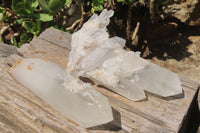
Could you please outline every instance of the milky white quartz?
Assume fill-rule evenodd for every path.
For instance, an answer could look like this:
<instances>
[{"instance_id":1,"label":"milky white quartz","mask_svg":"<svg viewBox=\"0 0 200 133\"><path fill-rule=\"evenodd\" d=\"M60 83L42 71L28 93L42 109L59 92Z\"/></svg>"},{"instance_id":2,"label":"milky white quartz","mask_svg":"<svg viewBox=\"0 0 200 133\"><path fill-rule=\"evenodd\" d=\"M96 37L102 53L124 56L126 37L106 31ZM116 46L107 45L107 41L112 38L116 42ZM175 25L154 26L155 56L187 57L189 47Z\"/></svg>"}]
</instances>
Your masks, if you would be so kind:
<instances>
[{"instance_id":1,"label":"milky white quartz","mask_svg":"<svg viewBox=\"0 0 200 133\"><path fill-rule=\"evenodd\" d=\"M124 96L134 101L145 99L146 97L144 90L165 97L175 95L182 93L181 83L177 75L170 71L141 58L137 52L127 51L123 49L125 44L125 40L119 37L115 37L109 38L106 27L110 21L110 17L115 13L111 10L104 9L100 15L95 14L87 21L79 31L75 32L72 36L72 40L71 44L72 49L70 53L68 65L67 69L73 73L79 76L86 76L91 78L123 96Z\"/></svg>"},{"instance_id":2,"label":"milky white quartz","mask_svg":"<svg viewBox=\"0 0 200 133\"><path fill-rule=\"evenodd\" d=\"M58 65L54 63L49 61L45 61L40 59L29 58L27 59L21 59L17 62L15 66L10 69L9 73L18 81L33 92L39 97L48 103L53 108L77 123L84 127L90 127L106 123L112 121L113 117L111 108L106 97L101 94L97 91L89 84L84 83L77 78L72 76L70 73Z\"/></svg>"}]
</instances>

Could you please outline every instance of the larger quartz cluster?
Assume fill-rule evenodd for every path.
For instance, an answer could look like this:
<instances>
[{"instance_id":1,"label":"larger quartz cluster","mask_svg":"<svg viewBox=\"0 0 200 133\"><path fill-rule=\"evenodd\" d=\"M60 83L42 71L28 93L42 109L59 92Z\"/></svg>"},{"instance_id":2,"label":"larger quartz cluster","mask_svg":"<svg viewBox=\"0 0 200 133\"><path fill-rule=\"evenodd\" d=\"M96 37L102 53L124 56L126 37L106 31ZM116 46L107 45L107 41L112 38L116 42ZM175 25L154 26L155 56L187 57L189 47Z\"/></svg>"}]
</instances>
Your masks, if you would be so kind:
<instances>
[{"instance_id":1,"label":"larger quartz cluster","mask_svg":"<svg viewBox=\"0 0 200 133\"><path fill-rule=\"evenodd\" d=\"M110 21L110 17L115 13L111 10L104 9L100 15L95 14L86 22L80 30L72 35L72 41L71 45L72 49L70 55L67 69L73 73L78 76L84 76L88 77L101 84L107 87L117 93L134 101L145 99L146 97L144 90L164 97L175 95L182 93L181 83L177 75L170 71L141 58L138 53L133 52L124 50L125 40L119 37L115 37L109 38L106 28Z\"/></svg>"},{"instance_id":2,"label":"larger quartz cluster","mask_svg":"<svg viewBox=\"0 0 200 133\"><path fill-rule=\"evenodd\" d=\"M160 67L139 57L139 54L131 51L124 50L125 40L118 37L109 38L106 27L109 23L110 19L114 12L111 10L103 10L99 16L96 14L91 17L83 26L80 30L72 35L72 49L70 53L68 65L66 70L52 62L39 59L30 58L26 59L21 59L10 69L9 73L17 80L54 108L66 116L84 127L90 127L106 123L112 121L113 119L112 111L107 98L93 88L90 84L84 83L77 76L86 76L118 93L123 96L135 101L141 100L146 98L144 90L165 97L175 95L182 93L181 82L176 74L166 69Z\"/></svg>"}]
</instances>

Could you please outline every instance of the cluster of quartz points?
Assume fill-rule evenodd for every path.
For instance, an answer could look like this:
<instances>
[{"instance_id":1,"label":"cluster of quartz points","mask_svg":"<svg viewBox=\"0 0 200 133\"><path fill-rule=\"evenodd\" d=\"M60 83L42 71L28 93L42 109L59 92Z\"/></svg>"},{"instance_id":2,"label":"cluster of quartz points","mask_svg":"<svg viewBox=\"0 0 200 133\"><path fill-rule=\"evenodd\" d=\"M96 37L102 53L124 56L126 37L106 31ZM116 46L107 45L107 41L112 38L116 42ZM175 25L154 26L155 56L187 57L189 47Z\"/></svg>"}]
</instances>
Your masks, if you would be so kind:
<instances>
[{"instance_id":1,"label":"cluster of quartz points","mask_svg":"<svg viewBox=\"0 0 200 133\"><path fill-rule=\"evenodd\" d=\"M104 10L99 16L95 14L86 22L80 30L72 35L72 48L69 59L68 66L66 70L53 62L30 58L26 59L21 59L10 69L9 73L17 80L46 102L52 107L79 124L84 127L90 127L106 123L113 120L112 110L107 98L93 88L91 84L83 83L77 76L85 76L90 78L109 88L115 92L134 101L143 100L146 96L144 90L164 97L178 94L182 92L181 84L176 74L140 58L138 54L131 51L124 50L125 40L118 37L109 38L108 34L106 31L106 27L109 23L110 19L114 12L110 11Z\"/></svg>"},{"instance_id":2,"label":"cluster of quartz points","mask_svg":"<svg viewBox=\"0 0 200 133\"><path fill-rule=\"evenodd\" d=\"M84 76L88 77L101 84L102 84L117 93L134 101L145 99L146 97L144 90L155 94L161 96L165 97L175 95L182 93L181 83L176 73L174 73L139 57L139 54L132 51L128 51L124 50L125 40L119 37L115 37L109 38L106 27L109 23L110 19L114 12L111 10L107 11L105 8L99 16L95 14L86 22L80 30L72 35L72 43L71 45L72 49L70 53L68 65L67 69L73 73L79 76Z\"/></svg>"}]
</instances>

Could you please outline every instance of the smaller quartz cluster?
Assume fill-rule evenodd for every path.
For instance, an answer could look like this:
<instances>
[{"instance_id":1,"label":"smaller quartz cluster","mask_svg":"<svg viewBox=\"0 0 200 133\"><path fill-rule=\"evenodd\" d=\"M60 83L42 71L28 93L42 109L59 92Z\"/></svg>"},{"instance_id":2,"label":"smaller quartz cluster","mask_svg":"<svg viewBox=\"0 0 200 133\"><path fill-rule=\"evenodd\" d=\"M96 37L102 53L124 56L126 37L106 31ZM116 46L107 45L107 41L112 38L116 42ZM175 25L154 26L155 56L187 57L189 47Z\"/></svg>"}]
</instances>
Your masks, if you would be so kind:
<instances>
[{"instance_id":1,"label":"smaller quartz cluster","mask_svg":"<svg viewBox=\"0 0 200 133\"><path fill-rule=\"evenodd\" d=\"M100 15L95 14L86 22L80 30L72 35L72 41L71 45L72 49L70 53L68 65L67 69L77 76L85 76L91 78L95 81L100 83L117 93L134 101L145 99L146 97L144 90L155 94L161 96L165 97L175 95L182 93L182 89L180 80L176 74L170 71L141 58L138 53L132 51L128 51L124 50L124 46L126 41L122 38L116 37L109 38L106 28L110 21L110 17L115 13L111 10L104 9Z\"/></svg>"}]
</instances>

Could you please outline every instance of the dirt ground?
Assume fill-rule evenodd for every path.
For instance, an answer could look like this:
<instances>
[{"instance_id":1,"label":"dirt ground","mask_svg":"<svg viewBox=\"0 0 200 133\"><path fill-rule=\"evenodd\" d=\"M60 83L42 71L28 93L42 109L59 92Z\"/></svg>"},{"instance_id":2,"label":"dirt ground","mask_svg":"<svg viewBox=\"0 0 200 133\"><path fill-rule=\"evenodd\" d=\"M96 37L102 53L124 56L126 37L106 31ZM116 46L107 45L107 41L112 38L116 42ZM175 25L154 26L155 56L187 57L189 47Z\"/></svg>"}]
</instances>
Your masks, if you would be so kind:
<instances>
[{"instance_id":1,"label":"dirt ground","mask_svg":"<svg viewBox=\"0 0 200 133\"><path fill-rule=\"evenodd\" d=\"M150 26L151 34L145 36L145 38L149 43L143 54L143 57L161 66L171 70L179 74L189 78L199 83L200 83L200 27L189 27L184 25L179 27L176 27L175 23L162 24L161 28L158 29L160 30L153 29L154 27ZM164 29L163 25L165 25Z\"/></svg>"},{"instance_id":2,"label":"dirt ground","mask_svg":"<svg viewBox=\"0 0 200 133\"><path fill-rule=\"evenodd\" d=\"M191 53L190 54L189 56L184 58L180 60L173 59L169 59L163 60L156 57L154 57L151 59L150 60L155 63L161 66L171 70L179 74L189 78L199 83L200 83L200 36L189 36L188 38L191 42L192 43L187 46L187 52Z\"/></svg>"}]
</instances>

